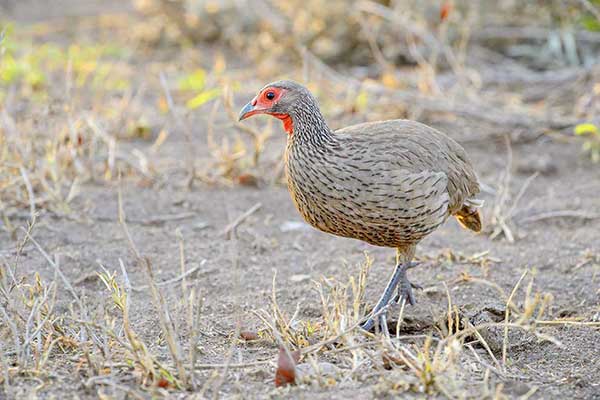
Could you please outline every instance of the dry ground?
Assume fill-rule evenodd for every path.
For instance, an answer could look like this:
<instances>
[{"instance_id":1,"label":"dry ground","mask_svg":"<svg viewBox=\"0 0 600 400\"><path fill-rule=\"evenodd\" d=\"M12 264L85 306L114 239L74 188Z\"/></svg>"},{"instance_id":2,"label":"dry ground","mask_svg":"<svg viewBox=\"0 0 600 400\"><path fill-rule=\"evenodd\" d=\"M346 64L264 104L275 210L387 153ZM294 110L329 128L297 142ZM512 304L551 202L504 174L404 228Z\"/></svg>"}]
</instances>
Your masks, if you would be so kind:
<instances>
[{"instance_id":1,"label":"dry ground","mask_svg":"<svg viewBox=\"0 0 600 400\"><path fill-rule=\"evenodd\" d=\"M76 88L67 96L62 72L48 83L48 96L37 99L10 92L4 96L3 133L22 149L68 136L69 120L84 143L96 141L95 153L78 155L92 166L63 165L59 154L54 167L44 160L45 150L34 152L40 159L25 161L25 176L12 164L22 196L17 201L8 197L14 186L6 185L2 197L4 225L0 225L0 265L2 269L1 382L5 398L76 396L80 397L149 398L153 397L296 398L444 397L457 398L600 398L600 196L600 171L580 152L581 142L557 135L539 135L507 145L502 135L513 133L512 128L490 127L468 118L419 114L420 119L439 127L464 144L487 188L485 218L492 230L526 184L507 226L515 237L512 243L502 233L492 240L489 232L475 236L451 221L422 242L417 253L423 265L411 272L411 279L426 289L417 293L418 305L405 309L398 340L388 341L353 330L352 292L340 290L365 266L365 252L373 260L359 312L374 303L392 270L394 251L320 233L302 223L277 173L286 135L275 125L257 167L250 166L231 180L219 174L227 163L221 137L235 138L235 128L221 106L214 108L213 134L222 153L207 145L207 121L213 118L210 103L192 112L179 109L176 119L164 109L165 98L158 74L163 71L171 87L178 77L200 66L210 71L220 50L214 47L142 50L123 37L135 20L122 16L110 22L84 19L34 27L22 21L14 28L22 41L67 43L115 43L129 53L114 60L112 73L131 82L128 89ZM306 347L328 340L299 360L305 376L297 386L275 388L273 382L279 345ZM235 95L237 105L244 101L268 78L254 76L240 55L225 54L232 79L243 83ZM193 380L187 383L170 356L168 328L160 327L164 309L168 309L185 375ZM31 215L25 183L29 179L35 187L37 219L31 234L38 246L24 234ZM176 279L159 287L165 302L158 313L144 261L150 261L155 283ZM119 218L118 191L131 237L142 258L135 257ZM192 147L197 179L186 187L186 155ZM110 152L101 135L117 137L118 149L114 167L109 163ZM328 112L334 127L365 118L361 115L337 117ZM259 202L260 206L226 235L226 226ZM511 199L501 207L499 201L508 171ZM398 364L384 370L382 354L393 354ZM68 196L71 181L82 174L75 196ZM191 373L188 355L195 346L196 373ZM240 340L240 330L257 334L258 340ZM52 184L52 167L67 183ZM162 130L171 132L162 145L155 144ZM319 95L323 103L334 102L325 90ZM469 331L469 324L482 326L479 334ZM578 212L555 216L546 214L566 210ZM133 135L118 126L132 124ZM515 286L508 317L506 304ZM41 175L47 178L49 189L43 190ZM258 176L257 186L242 184ZM130 91L134 94L127 104L121 101ZM505 338L504 319L512 324ZM268 328L282 320L291 325ZM181 280L182 269L194 271ZM508 150L513 158L507 170Z\"/></svg>"}]
</instances>

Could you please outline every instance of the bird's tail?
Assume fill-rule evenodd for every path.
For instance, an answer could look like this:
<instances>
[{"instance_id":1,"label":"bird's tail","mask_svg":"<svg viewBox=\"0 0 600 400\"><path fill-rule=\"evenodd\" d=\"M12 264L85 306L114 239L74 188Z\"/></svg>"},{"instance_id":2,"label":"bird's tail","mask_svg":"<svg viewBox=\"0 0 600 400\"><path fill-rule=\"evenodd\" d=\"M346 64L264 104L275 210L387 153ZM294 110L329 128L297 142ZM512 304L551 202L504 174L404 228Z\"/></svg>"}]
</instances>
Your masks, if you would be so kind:
<instances>
[{"instance_id":1,"label":"bird's tail","mask_svg":"<svg viewBox=\"0 0 600 400\"><path fill-rule=\"evenodd\" d=\"M467 199L460 210L455 214L456 219L463 227L471 230L476 232L480 232L482 228L481 216L479 210L483 205L483 200L473 199Z\"/></svg>"}]
</instances>

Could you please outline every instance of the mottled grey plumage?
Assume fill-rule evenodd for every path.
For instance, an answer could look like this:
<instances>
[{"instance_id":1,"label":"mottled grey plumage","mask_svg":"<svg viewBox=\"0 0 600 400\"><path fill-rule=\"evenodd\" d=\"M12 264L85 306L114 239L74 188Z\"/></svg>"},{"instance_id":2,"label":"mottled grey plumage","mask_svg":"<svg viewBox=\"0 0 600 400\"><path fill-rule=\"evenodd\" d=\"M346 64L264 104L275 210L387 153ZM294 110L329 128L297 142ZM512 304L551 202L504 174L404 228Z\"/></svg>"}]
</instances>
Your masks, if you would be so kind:
<instances>
[{"instance_id":1,"label":"mottled grey plumage","mask_svg":"<svg viewBox=\"0 0 600 400\"><path fill-rule=\"evenodd\" d=\"M288 89L295 96L282 98L283 102L274 107L276 112L289 114L293 121L293 131L288 141L285 157L288 185L298 210L309 223L320 230L341 236L359 239L378 246L403 247L417 242L444 222L449 215L456 214L467 200L480 192L476 176L463 148L445 134L418 122L401 120L365 123L333 131L329 129L318 107L316 99L303 87L291 81L280 81L269 85Z\"/></svg>"},{"instance_id":2,"label":"mottled grey plumage","mask_svg":"<svg viewBox=\"0 0 600 400\"><path fill-rule=\"evenodd\" d=\"M320 230L337 235L361 240L377 246L396 247L398 252L398 265L394 277L374 311L379 311L389 303L389 289L394 290L400 279L402 296L410 302L415 302L405 275L414 254L416 243L440 226L451 215L455 215L464 226L479 232L481 226L475 196L479 191L478 181L464 149L447 135L418 122L402 120L365 123L333 131L327 125L319 109L317 101L307 89L293 81L277 81L266 86L263 90L272 87L285 89L285 93L267 113L287 114L292 118L293 130L289 136L285 155L288 186L296 207L308 223ZM369 329L373 324L371 320L364 326Z\"/></svg>"}]
</instances>

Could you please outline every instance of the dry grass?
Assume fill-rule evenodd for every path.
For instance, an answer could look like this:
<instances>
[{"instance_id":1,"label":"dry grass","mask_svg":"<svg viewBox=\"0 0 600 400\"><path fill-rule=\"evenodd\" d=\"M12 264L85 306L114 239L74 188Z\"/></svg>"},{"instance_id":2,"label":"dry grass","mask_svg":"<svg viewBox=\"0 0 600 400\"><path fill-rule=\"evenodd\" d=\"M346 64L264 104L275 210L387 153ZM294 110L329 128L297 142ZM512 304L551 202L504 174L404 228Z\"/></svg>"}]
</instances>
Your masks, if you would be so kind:
<instances>
[{"instance_id":1,"label":"dry grass","mask_svg":"<svg viewBox=\"0 0 600 400\"><path fill-rule=\"evenodd\" d=\"M486 397L502 398L502 384L490 384L490 374L503 378L520 375L508 365L508 352L509 332L516 331L524 332L531 340L546 341L556 346L563 346L558 340L543 332L542 326L550 324L569 325L567 320L544 321L544 317L551 304L552 296L533 291L534 281L531 277L521 300L515 296L528 272L524 272L509 295L500 300L506 304L504 321L473 324L453 302L451 295L447 291L447 314L432 318L445 322L433 326L419 335L401 335L399 330L391 337L367 334L358 327L367 315L364 306L364 288L372 260L367 257L356 277L351 276L346 283L324 278L314 283L322 303L322 316L316 320L299 320L296 313L289 318L278 305L274 280L271 312L262 309L257 312L272 340L293 349L300 349L302 354L300 369L309 372L302 375L301 383L306 385L329 386L337 383L362 382L379 378L378 389L382 393L396 393L411 392L431 395L440 394L449 398ZM500 355L493 351L480 332L484 332L496 329L504 331ZM475 373L481 383L476 395L471 387ZM332 364L336 366L334 375L327 368ZM397 325L402 325L402 309ZM476 347L484 349L484 353L474 351ZM586 326L600 326L589 321Z\"/></svg>"},{"instance_id":2,"label":"dry grass","mask_svg":"<svg viewBox=\"0 0 600 400\"><path fill-rule=\"evenodd\" d=\"M365 317L364 291L372 261L368 256L356 276L350 276L346 282L323 278L314 284L322 304L322 317L315 320L299 320L297 312L289 317L278 304L274 278L271 310L259 310L255 313L265 324L266 340L302 352L302 363L306 372L299 383L325 387L341 383L362 382L378 378L377 391L399 393L407 391L426 394L441 394L453 399L474 394L466 374L472 374L465 365L479 365L480 396L501 395L501 388L490 383L490 373L503 378L515 374L507 364L509 331L520 330L537 339L561 345L555 338L543 333L543 325L568 325L574 321L544 320L545 313L550 305L551 297L534 291L533 278L529 282L521 300L517 298L517 292L526 275L526 270L508 297L502 300L507 304L503 322L473 325L454 303L447 291L447 311L440 325L433 326L419 335L401 335L399 328L392 337L367 334L358 327ZM73 366L81 370L89 387L121 388L114 378L115 374L131 373L147 391L151 387L199 388L193 372L197 369L219 369L256 367L265 363L197 365L196 347L200 336L199 321L201 317L202 300L185 282L185 259L181 258L183 267L181 279L183 293L181 307L185 308L187 336L175 330L170 311L153 275L150 260L141 255L131 240L129 245L138 262L145 266L158 321L172 360L162 360L141 337L130 318L132 289L125 264L121 261L121 274L111 273L102 266L98 274L114 307L104 309L101 319L80 297L61 271L59 258L50 256L32 236L33 225L25 236L25 241L31 241L55 272L54 280L45 283L37 274L33 283L18 277L11 265L4 265L2 271L2 292L5 302L1 309L7 335L2 363L13 366L4 371L4 383L8 384L16 374L44 378L53 364L64 362L58 354L67 354ZM505 332L501 356L497 357L480 333L491 329L501 329ZM55 304L66 294L76 306L67 313L55 311ZM123 229L129 232L122 211L120 217ZM127 388L133 396L141 396L136 389ZM487 351L483 354L472 349L479 346ZM327 369L331 364L336 366L334 375ZM401 309L397 324L403 325ZM184 347L189 349L186 357L183 352Z\"/></svg>"}]
</instances>

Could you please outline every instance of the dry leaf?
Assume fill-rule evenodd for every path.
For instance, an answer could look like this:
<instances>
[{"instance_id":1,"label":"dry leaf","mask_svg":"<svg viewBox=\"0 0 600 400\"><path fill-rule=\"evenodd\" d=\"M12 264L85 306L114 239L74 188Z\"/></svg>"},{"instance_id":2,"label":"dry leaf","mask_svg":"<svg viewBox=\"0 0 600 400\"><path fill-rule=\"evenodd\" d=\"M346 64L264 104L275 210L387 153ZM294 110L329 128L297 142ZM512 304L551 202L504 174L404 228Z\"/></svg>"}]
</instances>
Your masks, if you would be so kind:
<instances>
[{"instance_id":1,"label":"dry leaf","mask_svg":"<svg viewBox=\"0 0 600 400\"><path fill-rule=\"evenodd\" d=\"M168 388L170 384L168 380L164 378L160 378L157 382L156 385L161 388Z\"/></svg>"},{"instance_id":2,"label":"dry leaf","mask_svg":"<svg viewBox=\"0 0 600 400\"><path fill-rule=\"evenodd\" d=\"M241 331L240 334L240 338L246 341L252 341L257 340L259 339L259 335L255 332L247 331Z\"/></svg>"},{"instance_id":3,"label":"dry leaf","mask_svg":"<svg viewBox=\"0 0 600 400\"><path fill-rule=\"evenodd\" d=\"M283 348L279 348L279 353L275 378L275 386L278 387L296 383L296 372L295 367L300 358L300 351L297 350L289 353Z\"/></svg>"},{"instance_id":4,"label":"dry leaf","mask_svg":"<svg viewBox=\"0 0 600 400\"><path fill-rule=\"evenodd\" d=\"M244 173L246 174L242 174L237 177L237 183L241 185L246 186L257 187L258 185L258 179L255 175L248 173Z\"/></svg>"}]
</instances>

